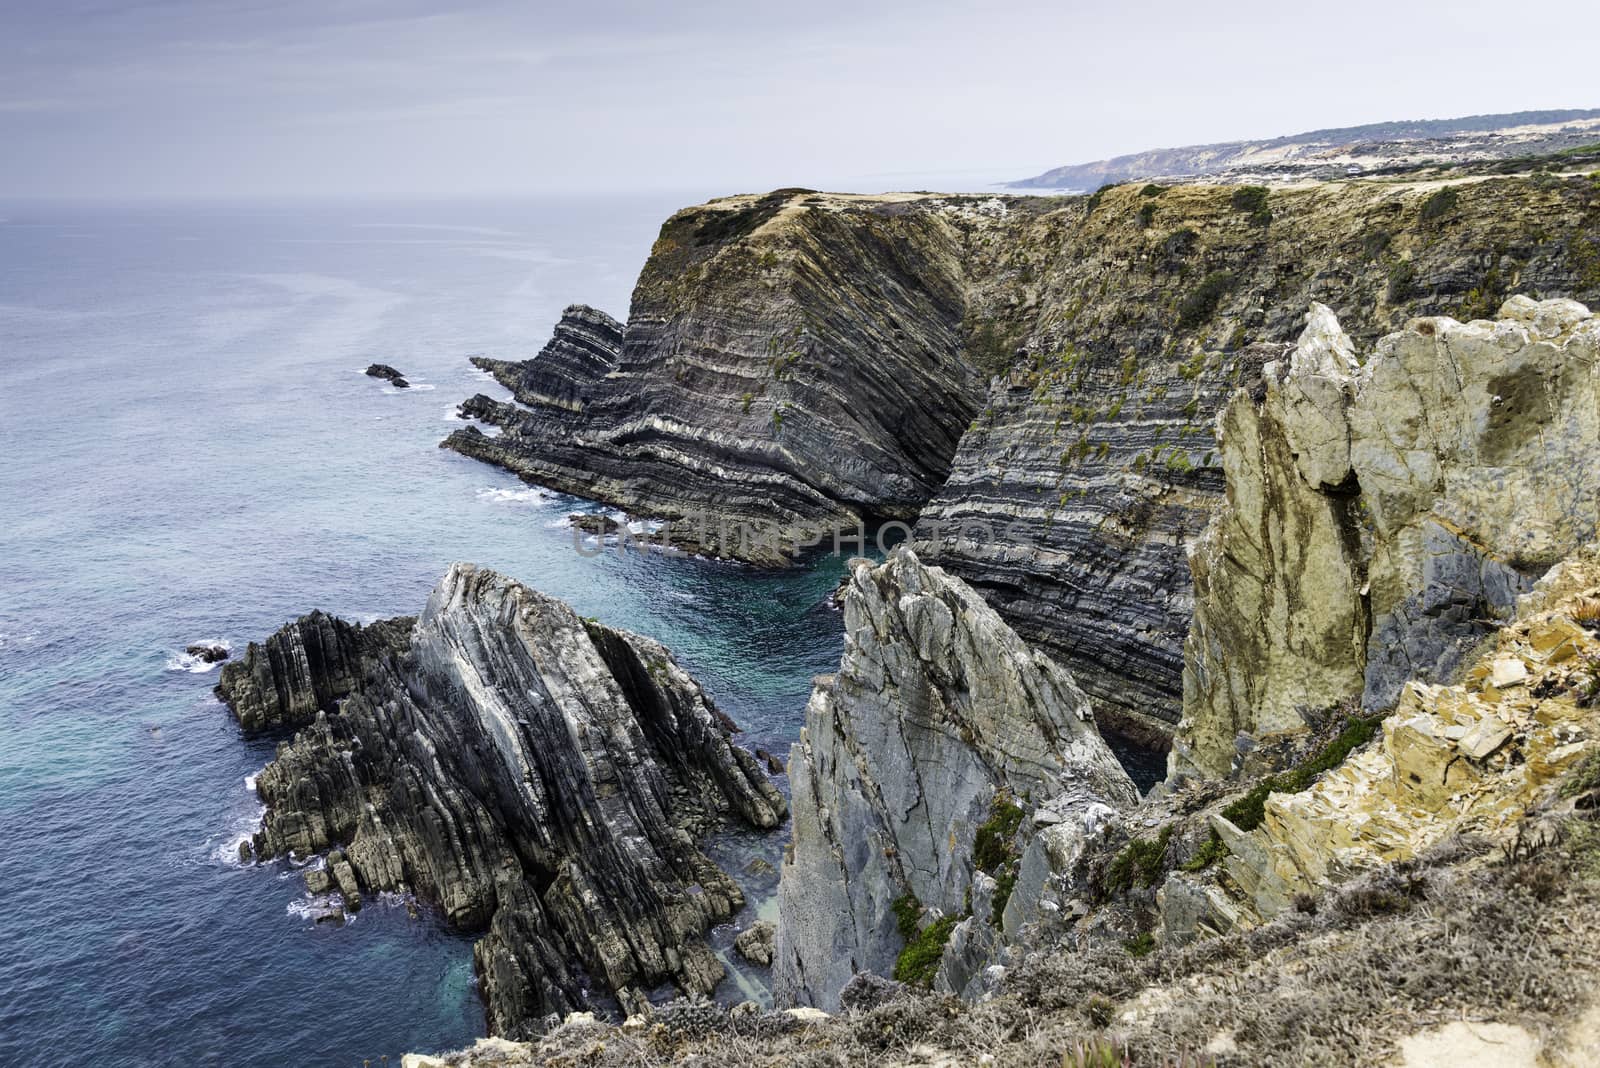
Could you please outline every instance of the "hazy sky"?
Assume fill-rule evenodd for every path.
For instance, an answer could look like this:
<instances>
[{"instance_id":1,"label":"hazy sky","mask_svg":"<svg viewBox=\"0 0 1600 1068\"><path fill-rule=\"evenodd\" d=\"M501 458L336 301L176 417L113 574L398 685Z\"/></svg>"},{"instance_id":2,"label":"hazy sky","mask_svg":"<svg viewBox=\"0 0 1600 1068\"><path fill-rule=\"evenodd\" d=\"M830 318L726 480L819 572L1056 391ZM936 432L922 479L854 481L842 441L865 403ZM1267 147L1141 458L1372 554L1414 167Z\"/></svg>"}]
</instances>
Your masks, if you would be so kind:
<instances>
[{"instance_id":1,"label":"hazy sky","mask_svg":"<svg viewBox=\"0 0 1600 1068\"><path fill-rule=\"evenodd\" d=\"M796 184L870 190L1029 175L1047 167L1151 147L1285 133L1325 126L1534 108L1600 106L1600 24L1590 3L1298 3L953 2L626 0L425 3L420 0L0 0L0 195L160 195L298 193L496 193L629 188L745 190Z\"/></svg>"}]
</instances>

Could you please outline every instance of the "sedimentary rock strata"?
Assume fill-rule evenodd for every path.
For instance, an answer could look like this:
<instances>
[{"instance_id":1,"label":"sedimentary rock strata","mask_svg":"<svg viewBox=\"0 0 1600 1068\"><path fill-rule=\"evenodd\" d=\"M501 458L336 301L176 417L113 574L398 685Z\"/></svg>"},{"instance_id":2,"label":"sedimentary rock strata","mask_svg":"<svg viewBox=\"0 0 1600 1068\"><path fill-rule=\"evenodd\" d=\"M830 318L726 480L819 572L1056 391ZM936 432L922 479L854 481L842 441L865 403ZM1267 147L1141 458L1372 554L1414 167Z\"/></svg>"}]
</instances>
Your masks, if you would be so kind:
<instances>
[{"instance_id":1,"label":"sedimentary rock strata","mask_svg":"<svg viewBox=\"0 0 1600 1068\"><path fill-rule=\"evenodd\" d=\"M612 503L642 515L678 521L680 538L707 552L765 563L782 563L820 527L854 526L864 519L911 519L943 480L961 434L982 400L986 377L963 353L963 230L961 215L917 206L919 197L878 200L784 191L761 197L732 197L678 213L666 223L639 280L626 328L593 308L569 307L546 350L527 363L478 361L514 393L515 404L474 396L461 412L500 429L492 438L471 427L453 433L446 446L507 467L534 482Z\"/></svg>"},{"instance_id":2,"label":"sedimentary rock strata","mask_svg":"<svg viewBox=\"0 0 1600 1068\"><path fill-rule=\"evenodd\" d=\"M1041 892L1044 843L1033 850L1035 819L1066 842L1136 801L1138 793L1094 728L1090 703L1065 670L1026 645L970 587L900 549L882 567L856 561L845 599L846 649L837 675L818 679L789 767L794 809L792 844L782 870L774 991L780 1002L837 1009L841 990L856 971L890 975L905 945L902 922L961 924L956 953L943 965L942 985L960 991L988 959L999 912L1012 932ZM992 828L990 872L973 849L984 826ZM1018 884L1014 903L994 904L1001 877ZM1014 807L1012 819L991 823L997 808ZM984 941L984 951L959 952L968 940Z\"/></svg>"},{"instance_id":3,"label":"sedimentary rock strata","mask_svg":"<svg viewBox=\"0 0 1600 1068\"><path fill-rule=\"evenodd\" d=\"M709 993L724 971L702 938L707 926L728 919L744 901L740 888L695 847L695 839L728 815L761 830L778 826L787 805L749 754L730 743L728 722L658 643L579 618L568 606L489 571L458 563L442 580L404 643L358 662L363 672L308 686L302 664L293 658L259 656L250 687L223 690L250 698L262 692L344 696L284 745L256 782L267 816L253 843L257 857L327 855L313 879L350 897L377 890L408 891L438 905L452 924L486 932L473 953L493 1029L500 1034L535 1029L546 1014L583 1010L612 995L626 1006L642 1004L643 992L670 981L686 992ZM350 636L357 632L316 615L313 634ZM279 633L305 632L305 620Z\"/></svg>"},{"instance_id":4,"label":"sedimentary rock strata","mask_svg":"<svg viewBox=\"0 0 1600 1068\"><path fill-rule=\"evenodd\" d=\"M583 306L568 310L547 349L529 362L478 361L515 394L510 404L475 396L462 411L500 430L460 429L446 444L529 478L649 517L675 519L674 545L765 563L782 563L816 526L916 517L917 551L977 587L1015 629L1069 667L1097 705L1103 727L1146 748L1163 747L1181 713L1182 650L1193 600L1184 544L1199 534L1222 497L1223 475L1212 433L1215 413L1297 337L1306 305L1325 302L1361 347L1419 314L1490 315L1512 289L1600 301L1600 191L1589 179L1505 178L1462 184L1353 183L1271 191L1261 203L1237 204L1229 187L1117 188L1089 198L892 196L850 197L790 191L715 201L672 217L641 276L626 326Z\"/></svg>"},{"instance_id":5,"label":"sedimentary rock strata","mask_svg":"<svg viewBox=\"0 0 1600 1068\"><path fill-rule=\"evenodd\" d=\"M1421 319L1382 339L1363 361L1327 308L1316 306L1290 359L1269 368L1261 395L1237 394L1219 420L1229 501L1192 554L1197 604L1187 652L1184 722L1173 755L1173 770L1224 775L1233 763L1236 735L1299 729L1307 714L1354 697L1372 711L1391 708L1408 682L1446 682L1469 650L1514 611L1515 600L1548 567L1592 538L1600 521L1600 380L1600 325L1575 301L1508 300L1498 321L1459 322L1443 317Z\"/></svg>"}]
</instances>

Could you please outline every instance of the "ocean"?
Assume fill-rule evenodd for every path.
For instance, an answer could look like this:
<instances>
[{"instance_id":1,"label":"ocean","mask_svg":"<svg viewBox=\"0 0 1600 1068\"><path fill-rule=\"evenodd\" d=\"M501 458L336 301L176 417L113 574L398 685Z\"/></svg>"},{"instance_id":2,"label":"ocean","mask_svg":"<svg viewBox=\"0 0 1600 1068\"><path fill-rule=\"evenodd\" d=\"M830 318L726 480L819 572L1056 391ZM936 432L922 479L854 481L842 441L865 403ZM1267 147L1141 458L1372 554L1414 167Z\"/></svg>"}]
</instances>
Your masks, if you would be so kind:
<instances>
[{"instance_id":1,"label":"ocean","mask_svg":"<svg viewBox=\"0 0 1600 1068\"><path fill-rule=\"evenodd\" d=\"M313 607L359 621L416 612L451 561L473 560L569 601L580 613L663 640L746 732L744 743L786 753L800 726L811 677L837 665L840 617L826 604L843 566L831 557L781 574L685 558L577 554L563 517L585 503L534 489L510 475L438 448L459 402L477 391L506 396L468 357L526 358L539 350L565 304L586 301L619 316L661 221L698 194L459 203L0 204L0 825L0 1065L377 1065L404 1052L459 1048L485 1032L467 936L390 896L340 928L312 921L298 873L285 864L240 865L236 846L261 816L248 780L272 757L277 738L246 738L211 693L217 671L183 654L191 642L222 641L235 652ZM714 842L718 859L777 858L787 832ZM361 373L371 361L396 365L413 385L402 391ZM738 996L759 992L748 975L724 984Z\"/></svg>"}]
</instances>

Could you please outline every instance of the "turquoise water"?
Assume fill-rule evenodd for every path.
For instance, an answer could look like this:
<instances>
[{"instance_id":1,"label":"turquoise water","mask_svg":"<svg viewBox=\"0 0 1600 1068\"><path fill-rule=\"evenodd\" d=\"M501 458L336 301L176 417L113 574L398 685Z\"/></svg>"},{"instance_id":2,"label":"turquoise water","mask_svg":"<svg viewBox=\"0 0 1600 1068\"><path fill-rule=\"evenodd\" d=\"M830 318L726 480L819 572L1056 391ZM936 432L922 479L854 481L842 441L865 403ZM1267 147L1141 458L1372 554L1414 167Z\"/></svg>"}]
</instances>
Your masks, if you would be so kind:
<instances>
[{"instance_id":1,"label":"turquoise water","mask_svg":"<svg viewBox=\"0 0 1600 1068\"><path fill-rule=\"evenodd\" d=\"M390 900L341 928L318 926L300 912L301 880L284 865L239 866L233 848L260 815L245 780L270 759L276 739L245 739L210 692L216 675L180 655L198 639L243 645L315 606L358 620L415 612L450 561L486 564L572 602L579 612L662 639L747 732L747 743L783 752L798 730L811 675L832 669L840 651L839 617L824 605L840 574L836 560L779 575L688 559L578 556L560 519L581 503L537 492L508 475L436 448L456 403L477 391L505 394L466 362L469 355L531 356L566 303L585 300L618 315L662 219L695 196L488 204L292 204L241 206L0 206L0 763L0 1064L358 1065L405 1051L456 1048L484 1031L467 938ZM782 835L716 844L727 859L781 850ZM373 360L398 366L415 386L402 392L360 373Z\"/></svg>"}]
</instances>

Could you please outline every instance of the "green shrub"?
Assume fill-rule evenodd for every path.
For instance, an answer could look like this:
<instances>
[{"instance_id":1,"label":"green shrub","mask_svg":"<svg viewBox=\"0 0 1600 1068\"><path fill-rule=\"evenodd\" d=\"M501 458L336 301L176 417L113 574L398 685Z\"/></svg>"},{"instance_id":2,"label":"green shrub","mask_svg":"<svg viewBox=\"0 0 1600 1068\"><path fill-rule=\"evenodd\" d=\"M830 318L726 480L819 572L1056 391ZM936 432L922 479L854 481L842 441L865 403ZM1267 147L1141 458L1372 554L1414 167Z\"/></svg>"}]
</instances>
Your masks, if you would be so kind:
<instances>
[{"instance_id":1,"label":"green shrub","mask_svg":"<svg viewBox=\"0 0 1600 1068\"><path fill-rule=\"evenodd\" d=\"M1168 823L1154 839L1134 839L1116 855L1108 866L1101 880L1102 897L1108 897L1127 892L1137 886L1149 888L1154 886L1164 871L1164 857L1172 832L1172 826Z\"/></svg>"},{"instance_id":2,"label":"green shrub","mask_svg":"<svg viewBox=\"0 0 1600 1068\"><path fill-rule=\"evenodd\" d=\"M1212 317L1236 281L1231 271L1219 270L1207 274L1196 287L1181 300L1178 310L1178 319L1180 327L1191 328L1206 322Z\"/></svg>"},{"instance_id":3,"label":"green shrub","mask_svg":"<svg viewBox=\"0 0 1600 1068\"><path fill-rule=\"evenodd\" d=\"M1230 199L1231 206L1234 210L1248 214L1253 225L1263 226L1269 224L1274 216L1267 205L1270 192L1265 186L1242 186L1235 189Z\"/></svg>"},{"instance_id":4,"label":"green shrub","mask_svg":"<svg viewBox=\"0 0 1600 1068\"><path fill-rule=\"evenodd\" d=\"M1154 951L1156 947L1155 939L1152 932L1144 932L1128 940L1124 944L1126 949L1130 956L1137 957L1145 957Z\"/></svg>"},{"instance_id":5,"label":"green shrub","mask_svg":"<svg viewBox=\"0 0 1600 1068\"><path fill-rule=\"evenodd\" d=\"M1159 197L1169 188L1159 184L1151 183L1144 186L1140 191L1140 196L1147 198Z\"/></svg>"},{"instance_id":6,"label":"green shrub","mask_svg":"<svg viewBox=\"0 0 1600 1068\"><path fill-rule=\"evenodd\" d=\"M915 921L912 922L913 935L909 938L895 965L893 976L896 980L916 986L929 987L936 976L943 951L958 920L956 916L944 916L921 931L915 931Z\"/></svg>"},{"instance_id":7,"label":"green shrub","mask_svg":"<svg viewBox=\"0 0 1600 1068\"><path fill-rule=\"evenodd\" d=\"M1342 764L1352 752L1372 739L1381 727L1382 716L1360 717L1350 717L1342 731L1310 758L1290 770L1267 778L1222 810L1221 815L1242 830L1248 831L1259 827L1264 819L1264 804L1271 793L1299 793L1310 787L1319 775Z\"/></svg>"},{"instance_id":8,"label":"green shrub","mask_svg":"<svg viewBox=\"0 0 1600 1068\"><path fill-rule=\"evenodd\" d=\"M1106 192L1117 187L1118 183L1108 183L1103 185L1087 198L1086 209L1086 215L1092 215L1099 206Z\"/></svg>"},{"instance_id":9,"label":"green shrub","mask_svg":"<svg viewBox=\"0 0 1600 1068\"><path fill-rule=\"evenodd\" d=\"M1024 810L1002 791L993 799L989 819L977 829L974 842L973 857L975 867L992 875L996 869L1013 855L1012 840L1020 828L1024 815Z\"/></svg>"},{"instance_id":10,"label":"green shrub","mask_svg":"<svg viewBox=\"0 0 1600 1068\"><path fill-rule=\"evenodd\" d=\"M1163 243L1163 250L1169 258L1180 258L1192 251L1198 239L1198 234L1192 228L1184 227L1169 234Z\"/></svg>"},{"instance_id":11,"label":"green shrub","mask_svg":"<svg viewBox=\"0 0 1600 1068\"><path fill-rule=\"evenodd\" d=\"M1148 228L1154 220L1156 209L1155 205L1151 203L1147 203L1140 206L1137 217L1140 228Z\"/></svg>"},{"instance_id":12,"label":"green shrub","mask_svg":"<svg viewBox=\"0 0 1600 1068\"><path fill-rule=\"evenodd\" d=\"M1237 212L1251 213L1259 211L1266 207L1269 194L1269 190L1262 186L1247 185L1235 188L1230 199L1231 207Z\"/></svg>"},{"instance_id":13,"label":"green shrub","mask_svg":"<svg viewBox=\"0 0 1600 1068\"><path fill-rule=\"evenodd\" d=\"M1003 912L1017 881L1020 859L1014 847L1014 840L1025 815L1023 808L1002 791L993 798L989 817L976 831L973 850L974 867L994 878L997 884L991 918L997 928L1000 924Z\"/></svg>"},{"instance_id":14,"label":"green shrub","mask_svg":"<svg viewBox=\"0 0 1600 1068\"><path fill-rule=\"evenodd\" d=\"M1205 870L1228 855L1229 851L1225 842L1213 831L1191 859L1181 866L1183 871L1192 873Z\"/></svg>"}]
</instances>

